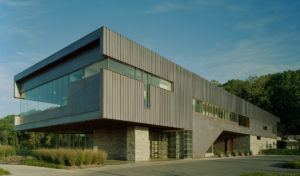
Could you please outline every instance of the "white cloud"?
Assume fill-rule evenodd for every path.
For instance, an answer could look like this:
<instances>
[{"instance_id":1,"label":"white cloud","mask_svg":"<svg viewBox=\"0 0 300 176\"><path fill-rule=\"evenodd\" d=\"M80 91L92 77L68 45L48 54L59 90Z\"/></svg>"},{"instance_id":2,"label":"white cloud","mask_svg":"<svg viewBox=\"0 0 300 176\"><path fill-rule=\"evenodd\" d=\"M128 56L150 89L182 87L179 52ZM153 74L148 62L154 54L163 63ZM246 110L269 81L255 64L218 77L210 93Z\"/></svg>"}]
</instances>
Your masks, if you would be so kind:
<instances>
[{"instance_id":1,"label":"white cloud","mask_svg":"<svg viewBox=\"0 0 300 176\"><path fill-rule=\"evenodd\" d=\"M12 35L21 35L29 39L34 39L34 36L32 32L23 28L22 28L15 26L8 25L4 26L0 26L0 30L1 30L6 33Z\"/></svg>"},{"instance_id":2,"label":"white cloud","mask_svg":"<svg viewBox=\"0 0 300 176\"><path fill-rule=\"evenodd\" d=\"M294 45L288 42L298 41L293 39L296 34L283 34L269 38L261 38L253 40L245 40L241 41L234 46L233 49L225 51L221 48L216 48L201 56L197 60L187 64L191 70L197 71L197 74L209 80L215 79L224 82L230 79L245 79L251 75L262 75L272 73L281 72L287 70L295 70L300 69L300 45Z\"/></svg>"},{"instance_id":3,"label":"white cloud","mask_svg":"<svg viewBox=\"0 0 300 176\"><path fill-rule=\"evenodd\" d=\"M0 0L0 5L3 4L1 5L12 7L24 7L33 6L35 3L35 1L31 1L27 0L26 1L16 0Z\"/></svg>"},{"instance_id":4,"label":"white cloud","mask_svg":"<svg viewBox=\"0 0 300 176\"><path fill-rule=\"evenodd\" d=\"M243 30L248 29L246 30L251 29L249 30L256 29L262 29L269 25L270 24L279 20L280 18L281 17L271 16L269 17L267 17L253 21L239 23L234 26L234 29Z\"/></svg>"}]
</instances>

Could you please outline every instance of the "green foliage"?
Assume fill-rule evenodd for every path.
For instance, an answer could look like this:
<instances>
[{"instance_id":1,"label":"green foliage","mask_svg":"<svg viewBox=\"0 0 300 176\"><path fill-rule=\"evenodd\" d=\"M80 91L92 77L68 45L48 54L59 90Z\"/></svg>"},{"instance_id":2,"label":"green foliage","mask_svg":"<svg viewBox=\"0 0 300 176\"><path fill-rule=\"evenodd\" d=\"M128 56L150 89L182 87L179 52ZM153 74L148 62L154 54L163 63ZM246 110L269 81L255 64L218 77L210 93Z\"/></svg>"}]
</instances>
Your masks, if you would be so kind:
<instances>
[{"instance_id":1,"label":"green foliage","mask_svg":"<svg viewBox=\"0 0 300 176\"><path fill-rule=\"evenodd\" d=\"M217 155L223 155L223 152L221 151L217 151Z\"/></svg>"},{"instance_id":2,"label":"green foliage","mask_svg":"<svg viewBox=\"0 0 300 176\"><path fill-rule=\"evenodd\" d=\"M269 173L250 173L246 174L239 175L242 176L300 176L300 174L283 174Z\"/></svg>"},{"instance_id":3,"label":"green foliage","mask_svg":"<svg viewBox=\"0 0 300 176\"><path fill-rule=\"evenodd\" d=\"M300 155L300 149L267 149L269 150L264 150L263 153L269 155Z\"/></svg>"},{"instance_id":4,"label":"green foliage","mask_svg":"<svg viewBox=\"0 0 300 176\"><path fill-rule=\"evenodd\" d=\"M300 69L295 71L287 71L280 73L265 75L259 77L255 76L249 77L246 81L236 79L228 81L222 85L222 88L262 108L279 117L281 122L278 127L278 134L300 134Z\"/></svg>"},{"instance_id":5,"label":"green foliage","mask_svg":"<svg viewBox=\"0 0 300 176\"><path fill-rule=\"evenodd\" d=\"M31 156L33 153L33 151L31 150L16 150L16 155L23 156Z\"/></svg>"},{"instance_id":6,"label":"green foliage","mask_svg":"<svg viewBox=\"0 0 300 176\"><path fill-rule=\"evenodd\" d=\"M15 149L14 147L7 145L2 145L4 146L0 146L0 159L3 158L10 156L12 156L16 154Z\"/></svg>"},{"instance_id":7,"label":"green foliage","mask_svg":"<svg viewBox=\"0 0 300 176\"><path fill-rule=\"evenodd\" d=\"M35 159L24 159L26 160L22 160L21 163L23 165L35 166L44 167L53 168L60 169L64 168L64 166L60 164L49 162L41 160Z\"/></svg>"},{"instance_id":8,"label":"green foliage","mask_svg":"<svg viewBox=\"0 0 300 176\"><path fill-rule=\"evenodd\" d=\"M290 161L282 165L282 167L287 168L296 169L300 169L300 160L294 160Z\"/></svg>"},{"instance_id":9,"label":"green foliage","mask_svg":"<svg viewBox=\"0 0 300 176\"><path fill-rule=\"evenodd\" d=\"M68 149L61 148L57 149L42 149L34 150L33 155L35 157L39 160L42 160L47 162L61 164L61 165L76 166L74 165L80 166L84 164L86 165L91 164L104 164L104 163L107 158L107 154L105 152L101 151L95 152L91 150Z\"/></svg>"},{"instance_id":10,"label":"green foliage","mask_svg":"<svg viewBox=\"0 0 300 176\"><path fill-rule=\"evenodd\" d=\"M9 175L12 174L8 171L1 168L0 169L0 175Z\"/></svg>"}]
</instances>

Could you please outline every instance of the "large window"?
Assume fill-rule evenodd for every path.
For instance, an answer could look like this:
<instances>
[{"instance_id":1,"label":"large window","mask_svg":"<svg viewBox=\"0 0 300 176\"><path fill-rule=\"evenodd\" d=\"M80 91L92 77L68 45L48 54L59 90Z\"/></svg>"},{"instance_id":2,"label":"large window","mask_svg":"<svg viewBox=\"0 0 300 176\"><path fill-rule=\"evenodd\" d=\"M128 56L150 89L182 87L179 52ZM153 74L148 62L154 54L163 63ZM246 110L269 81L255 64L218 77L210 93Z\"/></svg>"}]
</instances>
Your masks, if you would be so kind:
<instances>
[{"instance_id":1,"label":"large window","mask_svg":"<svg viewBox=\"0 0 300 176\"><path fill-rule=\"evenodd\" d=\"M67 75L55 80L54 80L35 88L25 92L21 94L22 100L21 98L20 105L20 114L23 115L27 115L48 109L50 109L62 106L67 104L67 97L68 91L69 79L68 75Z\"/></svg>"},{"instance_id":2,"label":"large window","mask_svg":"<svg viewBox=\"0 0 300 176\"><path fill-rule=\"evenodd\" d=\"M144 82L144 107L147 108L149 107L149 85L156 86L167 90L172 91L173 87L172 83L166 80L160 78L128 65L115 61L111 59L106 59L97 62L78 70L68 74L60 78L56 79L37 87L22 93L21 96L22 98L20 104L20 115L24 116L49 109L51 109L66 105L68 104L67 100L69 83L78 81L82 79L96 74L100 72L100 69L105 68L123 75L139 80Z\"/></svg>"}]
</instances>

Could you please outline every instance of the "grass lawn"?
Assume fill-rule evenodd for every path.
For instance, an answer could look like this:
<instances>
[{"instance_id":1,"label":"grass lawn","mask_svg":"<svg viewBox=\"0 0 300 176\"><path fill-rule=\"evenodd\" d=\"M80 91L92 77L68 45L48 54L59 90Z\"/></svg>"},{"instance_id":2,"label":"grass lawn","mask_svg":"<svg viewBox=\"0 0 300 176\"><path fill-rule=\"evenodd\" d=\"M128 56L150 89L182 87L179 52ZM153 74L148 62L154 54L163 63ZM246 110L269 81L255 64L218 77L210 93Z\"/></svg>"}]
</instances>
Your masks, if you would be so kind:
<instances>
[{"instance_id":1,"label":"grass lawn","mask_svg":"<svg viewBox=\"0 0 300 176\"><path fill-rule=\"evenodd\" d=\"M300 176L300 174L282 174L268 173L250 173L246 174L239 175L242 176Z\"/></svg>"},{"instance_id":2,"label":"grass lawn","mask_svg":"<svg viewBox=\"0 0 300 176\"><path fill-rule=\"evenodd\" d=\"M0 169L0 175L9 175L12 174L8 171L1 168Z\"/></svg>"},{"instance_id":3,"label":"grass lawn","mask_svg":"<svg viewBox=\"0 0 300 176\"><path fill-rule=\"evenodd\" d=\"M282 167L287 168L296 169L300 169L300 160L294 160L290 161L282 165Z\"/></svg>"},{"instance_id":4,"label":"grass lawn","mask_svg":"<svg viewBox=\"0 0 300 176\"><path fill-rule=\"evenodd\" d=\"M239 176L300 176L300 174L276 174L272 173L258 172L254 172L256 173L243 174Z\"/></svg>"}]
</instances>

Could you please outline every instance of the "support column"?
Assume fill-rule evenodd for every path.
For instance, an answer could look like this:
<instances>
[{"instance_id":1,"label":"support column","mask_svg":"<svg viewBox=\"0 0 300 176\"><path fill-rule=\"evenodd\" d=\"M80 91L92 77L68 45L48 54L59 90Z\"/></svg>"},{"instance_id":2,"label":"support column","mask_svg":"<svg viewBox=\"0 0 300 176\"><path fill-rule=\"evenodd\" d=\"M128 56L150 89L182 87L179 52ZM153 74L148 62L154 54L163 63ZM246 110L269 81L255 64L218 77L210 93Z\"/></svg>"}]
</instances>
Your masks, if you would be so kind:
<instances>
[{"instance_id":1,"label":"support column","mask_svg":"<svg viewBox=\"0 0 300 176\"><path fill-rule=\"evenodd\" d=\"M148 127L132 126L128 126L127 129L127 160L132 161L142 161L149 160L150 156L150 148L149 133L149 129Z\"/></svg>"}]
</instances>

